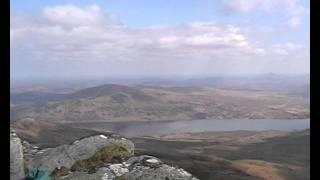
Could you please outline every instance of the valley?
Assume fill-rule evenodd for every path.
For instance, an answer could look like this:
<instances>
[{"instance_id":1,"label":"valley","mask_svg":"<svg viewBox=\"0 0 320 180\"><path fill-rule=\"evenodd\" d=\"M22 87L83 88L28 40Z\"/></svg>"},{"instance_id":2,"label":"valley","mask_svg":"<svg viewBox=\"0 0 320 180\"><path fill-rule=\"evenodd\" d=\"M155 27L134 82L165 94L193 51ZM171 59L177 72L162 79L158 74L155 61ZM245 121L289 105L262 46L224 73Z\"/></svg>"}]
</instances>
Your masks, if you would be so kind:
<instances>
[{"instance_id":1,"label":"valley","mask_svg":"<svg viewBox=\"0 0 320 180\"><path fill-rule=\"evenodd\" d=\"M10 114L10 124L21 139L29 142L41 149L54 147L64 144L69 144L79 139L95 135L116 133L125 136L135 144L135 155L149 155L158 157L166 164L183 168L202 180L221 179L227 180L231 179L248 180L254 179L277 180L295 180L310 179L310 99L304 85L288 80L291 85L285 88L278 82L270 81L259 84L257 80L247 79L236 82L230 80L223 83L218 81L211 85L209 80L197 85L191 82L176 82L168 86L146 82L142 84L106 84L90 86L83 84L73 89L64 86L56 91L48 91L44 86L41 91L37 86L14 91L11 95Z\"/></svg>"}]
</instances>

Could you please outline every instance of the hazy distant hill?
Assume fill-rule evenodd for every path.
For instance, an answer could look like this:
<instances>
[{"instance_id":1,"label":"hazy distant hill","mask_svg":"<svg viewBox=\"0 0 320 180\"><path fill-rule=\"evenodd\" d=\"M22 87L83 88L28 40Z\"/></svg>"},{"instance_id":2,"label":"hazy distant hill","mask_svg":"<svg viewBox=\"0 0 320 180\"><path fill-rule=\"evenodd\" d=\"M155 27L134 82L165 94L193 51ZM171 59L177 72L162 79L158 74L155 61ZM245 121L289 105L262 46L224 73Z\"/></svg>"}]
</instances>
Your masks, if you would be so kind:
<instances>
[{"instance_id":1,"label":"hazy distant hill","mask_svg":"<svg viewBox=\"0 0 320 180\"><path fill-rule=\"evenodd\" d=\"M279 75L270 73L270 74L261 75L257 76L222 76L202 78L193 78L181 80L172 81L168 80L148 81L142 83L147 85L162 86L176 86L185 87L191 86L202 87L210 87L224 89L235 90L266 91L270 91L284 94L289 95L308 97L310 96L310 79L309 75Z\"/></svg>"},{"instance_id":2,"label":"hazy distant hill","mask_svg":"<svg viewBox=\"0 0 320 180\"><path fill-rule=\"evenodd\" d=\"M27 92L58 93L72 93L86 88L93 87L103 84L115 84L128 86L138 85L145 86L166 87L171 87L175 88L182 87L209 87L239 90L256 90L271 91L286 94L301 96L309 96L310 78L308 74L304 75L283 75L269 73L268 74L240 76L222 76L200 77L172 77L168 78L162 77L154 77L116 78L108 78L66 79L45 79L36 81L34 80L23 81L19 80L11 80L11 94L18 94Z\"/></svg>"},{"instance_id":3,"label":"hazy distant hill","mask_svg":"<svg viewBox=\"0 0 320 180\"><path fill-rule=\"evenodd\" d=\"M203 119L207 118L222 119L245 118L259 119L266 118L282 119L305 118L309 118L309 104L307 98L295 96L287 96L269 92L255 91L224 90L212 88L184 87L159 87L137 86L129 86L110 84L85 89L69 94L30 94L12 94L12 98L11 120L17 120L27 118L56 122L73 121L141 121L174 120ZM32 104L19 107L19 102L33 101L33 99L41 103Z\"/></svg>"},{"instance_id":4,"label":"hazy distant hill","mask_svg":"<svg viewBox=\"0 0 320 180\"><path fill-rule=\"evenodd\" d=\"M64 99L66 95L64 94L59 94L43 92L24 92L20 93L15 93L10 95L10 100L12 104L21 105L30 105L34 104L45 103L49 101L58 101Z\"/></svg>"},{"instance_id":5,"label":"hazy distant hill","mask_svg":"<svg viewBox=\"0 0 320 180\"><path fill-rule=\"evenodd\" d=\"M86 88L75 92L76 93L62 94L34 91L35 92L30 91L18 93L12 93L11 96L11 102L12 104L21 105L31 105L45 103L49 101L57 101L69 99L86 98L93 98L103 96L116 95L118 92L131 94L133 98L137 98L135 99L142 98L151 98L146 96L143 92L141 92L138 90L127 86L111 84L106 84L108 85L103 85L90 88Z\"/></svg>"}]
</instances>

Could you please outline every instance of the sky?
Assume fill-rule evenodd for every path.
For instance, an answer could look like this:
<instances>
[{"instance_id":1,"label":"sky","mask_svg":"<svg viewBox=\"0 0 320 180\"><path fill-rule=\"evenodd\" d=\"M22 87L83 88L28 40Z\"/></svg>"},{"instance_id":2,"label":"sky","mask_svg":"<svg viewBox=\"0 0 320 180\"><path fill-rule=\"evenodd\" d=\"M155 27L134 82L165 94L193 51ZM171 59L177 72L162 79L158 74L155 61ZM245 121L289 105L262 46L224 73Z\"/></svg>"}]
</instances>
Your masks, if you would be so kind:
<instances>
[{"instance_id":1,"label":"sky","mask_svg":"<svg viewBox=\"0 0 320 180\"><path fill-rule=\"evenodd\" d=\"M204 76L272 73L283 74L302 74L309 73L310 52L309 48L310 36L310 6L308 0L151 0L57 0L53 1L45 0L30 0L26 1L16 0L11 0L10 25L10 48L11 78L47 78L92 77L159 76L169 77L174 76Z\"/></svg>"}]
</instances>

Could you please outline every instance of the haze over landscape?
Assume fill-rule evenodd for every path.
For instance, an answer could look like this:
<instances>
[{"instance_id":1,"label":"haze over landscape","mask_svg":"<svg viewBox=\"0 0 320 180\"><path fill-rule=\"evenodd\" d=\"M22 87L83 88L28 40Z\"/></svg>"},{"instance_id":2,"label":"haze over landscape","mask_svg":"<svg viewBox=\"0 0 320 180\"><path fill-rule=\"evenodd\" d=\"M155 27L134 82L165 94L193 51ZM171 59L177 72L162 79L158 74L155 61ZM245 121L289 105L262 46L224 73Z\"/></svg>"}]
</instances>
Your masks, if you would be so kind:
<instances>
[{"instance_id":1,"label":"haze over landscape","mask_svg":"<svg viewBox=\"0 0 320 180\"><path fill-rule=\"evenodd\" d=\"M310 42L310 6L309 1L303 0L201 0L197 1L161 0L102 0L88 1L84 0L28 1L11 0L10 31L10 61L11 65L10 108L10 137L21 139L21 158L17 158L11 162L22 160L22 174L27 175L38 166L54 179L155 179L163 180L188 179L239 179L292 180L310 179ZM138 167L132 163L132 158L140 162ZM174 167L184 168L173 172ZM110 146L108 140L117 142ZM165 164L173 166L167 169ZM146 168L135 171L139 167ZM117 148L119 138L121 142Z\"/></svg>"}]
</instances>

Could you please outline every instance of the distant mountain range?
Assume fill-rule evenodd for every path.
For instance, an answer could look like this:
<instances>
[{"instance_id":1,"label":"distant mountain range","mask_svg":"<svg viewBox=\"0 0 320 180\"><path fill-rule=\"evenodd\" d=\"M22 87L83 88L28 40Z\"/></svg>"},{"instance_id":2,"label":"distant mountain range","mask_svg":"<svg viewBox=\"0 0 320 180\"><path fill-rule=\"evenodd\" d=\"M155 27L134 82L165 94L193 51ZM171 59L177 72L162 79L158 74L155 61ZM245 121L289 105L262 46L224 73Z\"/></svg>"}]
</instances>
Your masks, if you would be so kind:
<instances>
[{"instance_id":1,"label":"distant mountain range","mask_svg":"<svg viewBox=\"0 0 320 180\"><path fill-rule=\"evenodd\" d=\"M183 77L159 78L120 78L101 78L70 80L67 79L59 80L25 81L17 81L13 80L11 83L11 93L16 94L28 92L47 93L55 94L56 93L72 93L86 88L98 86L102 84L115 84L129 86L133 86L137 85L142 86L169 87L208 87L238 90L254 90L271 91L291 95L309 97L310 93L310 79L309 75L282 75L270 73L269 74L236 76L223 76L201 77ZM29 98L35 96L31 95Z\"/></svg>"}]
</instances>

